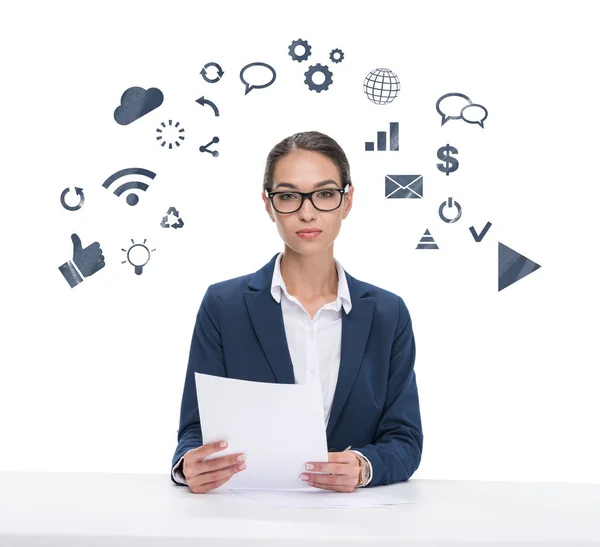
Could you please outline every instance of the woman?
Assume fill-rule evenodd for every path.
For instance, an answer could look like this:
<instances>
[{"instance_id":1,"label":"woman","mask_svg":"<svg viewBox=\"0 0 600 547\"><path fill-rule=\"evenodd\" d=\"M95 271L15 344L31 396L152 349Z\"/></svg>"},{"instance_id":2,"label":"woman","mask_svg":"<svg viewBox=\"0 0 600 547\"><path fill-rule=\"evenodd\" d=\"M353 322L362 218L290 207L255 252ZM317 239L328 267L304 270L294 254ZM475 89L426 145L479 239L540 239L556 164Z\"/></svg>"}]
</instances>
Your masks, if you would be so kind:
<instances>
[{"instance_id":1,"label":"woman","mask_svg":"<svg viewBox=\"0 0 600 547\"><path fill-rule=\"evenodd\" d=\"M243 454L235 454L204 461L207 456L227 447L218 442L202 445L194 372L253 381L288 383L320 382L327 425L328 462L308 462L303 478L314 487L348 493L357 487L382 485L408 480L420 463L423 439L415 372L415 342L409 313L401 297L348 275L333 255L333 243L352 206L353 190L347 157L335 140L319 132L295 133L274 146L267 159L263 185L263 202L284 243L284 251L273 256L269 262L255 273L209 285L201 304L193 333L181 407L178 443L172 462L172 481L189 486L191 492L206 493L226 483L233 474L244 471Z\"/></svg>"}]
</instances>

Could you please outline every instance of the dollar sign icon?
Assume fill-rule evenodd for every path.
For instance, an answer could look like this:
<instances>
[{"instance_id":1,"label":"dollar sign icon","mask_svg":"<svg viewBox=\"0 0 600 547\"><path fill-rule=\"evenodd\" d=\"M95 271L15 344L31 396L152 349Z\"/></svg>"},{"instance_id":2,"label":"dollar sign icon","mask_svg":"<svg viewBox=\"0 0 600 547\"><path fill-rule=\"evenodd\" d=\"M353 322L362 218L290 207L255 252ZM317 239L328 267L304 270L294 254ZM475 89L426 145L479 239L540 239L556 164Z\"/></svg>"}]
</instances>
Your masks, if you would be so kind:
<instances>
[{"instance_id":1,"label":"dollar sign icon","mask_svg":"<svg viewBox=\"0 0 600 547\"><path fill-rule=\"evenodd\" d=\"M439 148L437 152L437 157L446 163L438 163L437 168L441 171L446 173L446 175L457 170L459 164L458 160L449 154L459 154L456 148L447 144L447 145Z\"/></svg>"}]
</instances>

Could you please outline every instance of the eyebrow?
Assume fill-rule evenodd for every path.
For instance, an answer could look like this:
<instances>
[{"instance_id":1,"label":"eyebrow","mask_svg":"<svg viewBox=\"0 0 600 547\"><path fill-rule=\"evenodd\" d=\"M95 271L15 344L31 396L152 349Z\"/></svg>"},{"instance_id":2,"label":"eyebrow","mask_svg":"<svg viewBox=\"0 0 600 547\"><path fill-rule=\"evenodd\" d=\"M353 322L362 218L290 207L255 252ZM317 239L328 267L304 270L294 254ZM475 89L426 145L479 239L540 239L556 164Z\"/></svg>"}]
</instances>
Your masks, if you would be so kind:
<instances>
[{"instance_id":1,"label":"eyebrow","mask_svg":"<svg viewBox=\"0 0 600 547\"><path fill-rule=\"evenodd\" d=\"M323 186L325 186L329 184L333 184L337 186L337 182L331 179L319 182L314 185L314 188L319 188ZM294 185L295 184L285 182L281 182L281 183L276 184L274 188L275 189L279 187L286 187L294 189L298 189L298 186Z\"/></svg>"}]
</instances>

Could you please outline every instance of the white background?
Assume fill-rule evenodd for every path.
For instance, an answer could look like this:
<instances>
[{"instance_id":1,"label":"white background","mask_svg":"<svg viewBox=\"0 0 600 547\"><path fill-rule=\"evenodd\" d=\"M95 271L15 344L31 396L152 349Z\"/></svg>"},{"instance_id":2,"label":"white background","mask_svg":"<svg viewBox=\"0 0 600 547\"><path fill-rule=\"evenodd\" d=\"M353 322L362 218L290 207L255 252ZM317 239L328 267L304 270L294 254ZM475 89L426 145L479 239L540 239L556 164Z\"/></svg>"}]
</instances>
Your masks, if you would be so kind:
<instances>
[{"instance_id":1,"label":"white background","mask_svg":"<svg viewBox=\"0 0 600 547\"><path fill-rule=\"evenodd\" d=\"M598 307L598 101L597 54L600 48L593 2L273 2L14 2L2 6L1 168L2 172L0 403L0 470L140 472L168 473L176 445L181 395L195 315L208 284L256 271L284 246L260 198L265 158L273 145L296 131L319 130L337 139L349 157L355 189L354 206L335 243L335 256L351 275L402 295L412 316L417 346L416 368L425 441L423 458L414 478L600 482ZM71 233L78 232L84 246L100 241L107 266L71 290L57 267L72 257ZM158 87L166 97L161 107L128 126L117 125L112 116L123 92L131 86ZM441 126L435 104L441 94L463 92L490 112L483 129L457 120ZM101 186L111 173L135 165L158 173L134 208ZM504 290L497 292L498 240L542 265L541 269ZM387 106L371 104L361 89L365 75L379 66L393 70L402 82L399 97ZM423 200L384 199L385 174L423 174L425 191ZM270 63L278 73L274 85L245 94L238 74L245 64L257 61ZM400 152L364 152L364 144L392 121L400 122ZM182 122L187 140L177 150L162 149L155 140L155 128L168 118ZM334 75L330 90L318 94L303 84L303 73L314 63L328 64ZM154 253L142 276L136 276L120 250L145 239ZM448 143L458 148L459 170L447 177L436 168L438 148ZM87 200L80 211L67 212L58 201L63 188L82 186ZM449 195L461 203L464 216L455 224L442 223L436 209ZM287 48L298 37L309 41L313 55L303 63L293 62ZM198 72L209 61L219 62L226 72L218 84L207 84ZM178 208L186 226L180 230L160 228L160 220L170 206ZM440 251L414 250L426 227L438 243ZM215 135L220 136L218 159L197 150ZM475 243L467 227L482 229L488 220L493 224L482 243ZM202 95L218 104L220 116L194 102ZM344 50L344 62L335 65L327 58L334 47Z\"/></svg>"}]
</instances>

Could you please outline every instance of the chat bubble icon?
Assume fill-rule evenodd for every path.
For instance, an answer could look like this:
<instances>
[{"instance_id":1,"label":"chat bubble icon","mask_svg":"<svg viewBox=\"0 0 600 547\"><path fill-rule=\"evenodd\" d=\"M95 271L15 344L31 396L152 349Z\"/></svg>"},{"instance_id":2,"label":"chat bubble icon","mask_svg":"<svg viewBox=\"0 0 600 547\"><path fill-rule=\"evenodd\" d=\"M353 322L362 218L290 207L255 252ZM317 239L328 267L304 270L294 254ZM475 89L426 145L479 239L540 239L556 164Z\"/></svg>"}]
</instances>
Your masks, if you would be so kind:
<instances>
[{"instance_id":1,"label":"chat bubble icon","mask_svg":"<svg viewBox=\"0 0 600 547\"><path fill-rule=\"evenodd\" d=\"M436 110L442 117L442 121L441 125L444 125L448 120L455 119L462 119L461 113L464 108L472 104L472 102L468 96L460 93L448 93L439 98L436 104Z\"/></svg>"},{"instance_id":2,"label":"chat bubble icon","mask_svg":"<svg viewBox=\"0 0 600 547\"><path fill-rule=\"evenodd\" d=\"M253 62L255 63L250 63L243 67L240 72L240 79L245 85L245 95L249 93L252 89L257 89L269 87L275 80L276 76L275 70L268 64L260 62ZM260 83L266 81L268 83ZM263 67L261 68L254 68L256 67Z\"/></svg>"},{"instance_id":3,"label":"chat bubble icon","mask_svg":"<svg viewBox=\"0 0 600 547\"><path fill-rule=\"evenodd\" d=\"M482 128L484 127L483 122L487 118L488 114L487 109L483 106L479 104L471 104L464 107L461 111L461 116L463 120L469 123L479 124Z\"/></svg>"}]
</instances>

